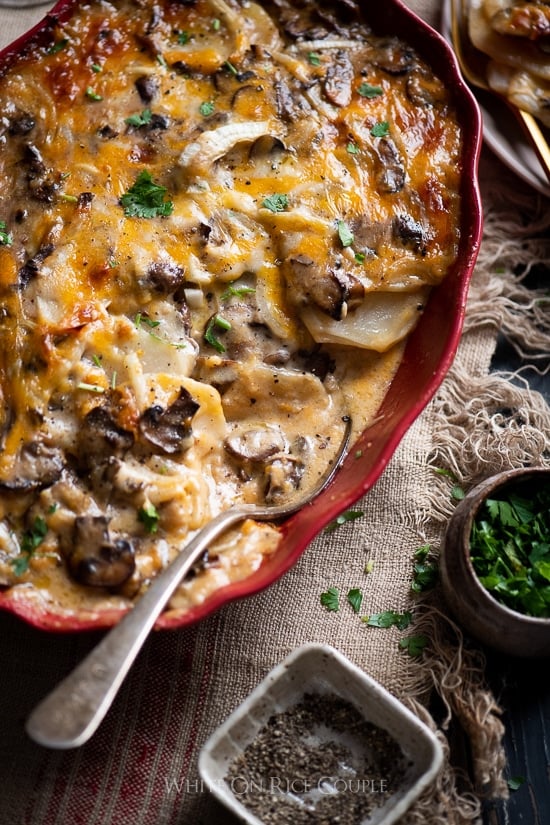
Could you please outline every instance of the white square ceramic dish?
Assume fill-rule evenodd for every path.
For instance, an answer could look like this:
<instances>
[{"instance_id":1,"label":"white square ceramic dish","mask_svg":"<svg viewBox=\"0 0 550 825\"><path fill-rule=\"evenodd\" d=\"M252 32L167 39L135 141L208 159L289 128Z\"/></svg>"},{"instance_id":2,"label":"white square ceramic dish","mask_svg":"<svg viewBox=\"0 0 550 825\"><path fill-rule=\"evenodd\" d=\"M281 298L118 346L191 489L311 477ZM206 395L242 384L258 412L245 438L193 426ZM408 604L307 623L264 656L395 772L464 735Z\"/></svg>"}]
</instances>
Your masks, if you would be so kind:
<instances>
[{"instance_id":1,"label":"white square ceramic dish","mask_svg":"<svg viewBox=\"0 0 550 825\"><path fill-rule=\"evenodd\" d=\"M407 764L403 777L382 805L364 818L349 825L389 825L396 822L438 774L442 760L442 748L431 730L383 687L331 646L310 644L297 648L284 661L274 668L247 698L211 736L200 752L199 771L205 786L236 815L251 825L265 825L264 821L242 803L227 778L230 767L256 738L271 717L284 712L295 706L307 694L326 696L334 695L353 705L367 721L384 730L399 744Z\"/></svg>"}]
</instances>

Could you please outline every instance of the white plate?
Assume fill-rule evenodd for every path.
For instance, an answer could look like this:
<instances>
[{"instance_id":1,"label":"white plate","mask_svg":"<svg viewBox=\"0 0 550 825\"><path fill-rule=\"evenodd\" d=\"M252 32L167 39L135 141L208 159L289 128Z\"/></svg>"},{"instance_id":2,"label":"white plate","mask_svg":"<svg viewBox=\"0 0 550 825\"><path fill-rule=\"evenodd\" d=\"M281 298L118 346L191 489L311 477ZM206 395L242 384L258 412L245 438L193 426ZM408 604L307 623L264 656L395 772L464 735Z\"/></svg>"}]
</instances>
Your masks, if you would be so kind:
<instances>
[{"instance_id":1,"label":"white plate","mask_svg":"<svg viewBox=\"0 0 550 825\"><path fill-rule=\"evenodd\" d=\"M526 139L518 123L508 109L508 107L497 98L476 88L471 87L481 108L483 119L484 140L497 157L523 180L542 194L550 197L550 184L534 151ZM446 40L452 45L451 31L450 0L443 0L441 31Z\"/></svg>"}]
</instances>

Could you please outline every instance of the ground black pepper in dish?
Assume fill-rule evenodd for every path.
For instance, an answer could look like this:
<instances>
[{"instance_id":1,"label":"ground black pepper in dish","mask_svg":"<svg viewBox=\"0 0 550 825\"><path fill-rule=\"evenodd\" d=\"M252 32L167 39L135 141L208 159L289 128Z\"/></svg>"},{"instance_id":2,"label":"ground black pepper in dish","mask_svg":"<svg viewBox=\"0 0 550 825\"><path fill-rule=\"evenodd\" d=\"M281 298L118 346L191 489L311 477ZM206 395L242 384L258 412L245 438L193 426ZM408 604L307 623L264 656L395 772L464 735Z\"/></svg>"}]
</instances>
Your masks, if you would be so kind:
<instances>
[{"instance_id":1,"label":"ground black pepper in dish","mask_svg":"<svg viewBox=\"0 0 550 825\"><path fill-rule=\"evenodd\" d=\"M325 695L309 693L301 701L284 712L273 715L239 757L232 762L225 779L234 795L266 825L357 825L396 792L405 776L408 763L398 743L383 729L367 721L351 703L333 694Z\"/></svg>"}]
</instances>

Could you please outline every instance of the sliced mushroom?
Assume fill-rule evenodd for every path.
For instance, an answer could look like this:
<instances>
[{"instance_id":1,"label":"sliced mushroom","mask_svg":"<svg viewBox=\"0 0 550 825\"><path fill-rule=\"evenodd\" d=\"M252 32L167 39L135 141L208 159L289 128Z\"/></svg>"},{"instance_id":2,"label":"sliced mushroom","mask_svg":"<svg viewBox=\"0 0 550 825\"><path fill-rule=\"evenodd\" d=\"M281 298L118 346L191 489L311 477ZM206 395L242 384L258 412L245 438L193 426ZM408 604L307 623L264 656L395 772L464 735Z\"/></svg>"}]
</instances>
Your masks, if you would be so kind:
<instances>
[{"instance_id":1,"label":"sliced mushroom","mask_svg":"<svg viewBox=\"0 0 550 825\"><path fill-rule=\"evenodd\" d=\"M23 445L16 459L10 475L0 479L0 489L21 492L41 489L49 486L61 476L65 463L62 451L55 447L47 445L40 441L33 441Z\"/></svg>"},{"instance_id":2,"label":"sliced mushroom","mask_svg":"<svg viewBox=\"0 0 550 825\"><path fill-rule=\"evenodd\" d=\"M286 80L281 78L274 85L277 111L280 119L287 123L291 123L311 115L312 110L310 105L304 96L295 89L291 89Z\"/></svg>"},{"instance_id":3,"label":"sliced mushroom","mask_svg":"<svg viewBox=\"0 0 550 825\"><path fill-rule=\"evenodd\" d=\"M119 133L115 130L108 124L106 124L98 129L97 133L101 138L106 140L113 139L117 137Z\"/></svg>"},{"instance_id":4,"label":"sliced mushroom","mask_svg":"<svg viewBox=\"0 0 550 825\"><path fill-rule=\"evenodd\" d=\"M350 103L352 95L352 84L354 76L354 71L353 66L347 52L343 50L339 50L336 54L334 62L329 67L325 76L324 91L326 98L332 103L337 106L342 107L346 106Z\"/></svg>"},{"instance_id":5,"label":"sliced mushroom","mask_svg":"<svg viewBox=\"0 0 550 825\"><path fill-rule=\"evenodd\" d=\"M135 84L134 84L142 102L148 104L152 102L159 93L160 84L158 78L152 75L142 75L136 79Z\"/></svg>"},{"instance_id":6,"label":"sliced mushroom","mask_svg":"<svg viewBox=\"0 0 550 825\"><path fill-rule=\"evenodd\" d=\"M287 449L288 445L284 435L278 428L266 426L256 426L238 429L224 441L224 447L231 456L246 464L251 463L265 463L274 455Z\"/></svg>"},{"instance_id":7,"label":"sliced mushroom","mask_svg":"<svg viewBox=\"0 0 550 825\"><path fill-rule=\"evenodd\" d=\"M173 293L180 287L184 280L184 269L171 260L153 262L147 271L147 278L156 292L168 295Z\"/></svg>"},{"instance_id":8,"label":"sliced mushroom","mask_svg":"<svg viewBox=\"0 0 550 825\"><path fill-rule=\"evenodd\" d=\"M142 414L139 421L139 429L141 434L146 441L168 454L174 454L182 452L190 446L192 433L191 421L199 406L187 390L182 387L176 400L170 406L165 409L159 405L155 405L145 410Z\"/></svg>"},{"instance_id":9,"label":"sliced mushroom","mask_svg":"<svg viewBox=\"0 0 550 825\"><path fill-rule=\"evenodd\" d=\"M409 73L406 82L406 95L413 104L423 107L432 107L444 101L446 97L446 91L441 81L424 68L419 66Z\"/></svg>"},{"instance_id":10,"label":"sliced mushroom","mask_svg":"<svg viewBox=\"0 0 550 825\"><path fill-rule=\"evenodd\" d=\"M72 540L72 548L67 560L69 571L75 580L88 586L113 588L121 585L128 580L135 570L135 555L133 545L126 539L112 539L109 532L109 519L104 516L87 515L75 518Z\"/></svg>"},{"instance_id":11,"label":"sliced mushroom","mask_svg":"<svg viewBox=\"0 0 550 825\"><path fill-rule=\"evenodd\" d=\"M422 254L426 254L426 248L427 238L425 229L421 223L408 214L401 214L395 217L393 224L393 230L395 237L399 239L405 246L411 247L414 251Z\"/></svg>"},{"instance_id":12,"label":"sliced mushroom","mask_svg":"<svg viewBox=\"0 0 550 825\"><path fill-rule=\"evenodd\" d=\"M299 353L299 362L303 369L320 379L322 382L330 373L334 372L335 362L326 351L322 350L318 344L312 351Z\"/></svg>"},{"instance_id":13,"label":"sliced mushroom","mask_svg":"<svg viewBox=\"0 0 550 825\"><path fill-rule=\"evenodd\" d=\"M374 56L370 61L376 66L391 75L400 75L405 74L412 70L417 64L417 59L415 53L412 48L396 38L389 38L378 45Z\"/></svg>"},{"instance_id":14,"label":"sliced mushroom","mask_svg":"<svg viewBox=\"0 0 550 825\"><path fill-rule=\"evenodd\" d=\"M313 304L317 306L325 312L332 315L336 310L340 301L341 293L338 283L332 279L326 269L308 255L299 254L286 259L285 274L290 296L295 304L299 306L307 306Z\"/></svg>"},{"instance_id":15,"label":"sliced mushroom","mask_svg":"<svg viewBox=\"0 0 550 825\"><path fill-rule=\"evenodd\" d=\"M79 454L85 457L88 464L93 463L116 456L121 456L134 445L134 434L119 425L108 406L103 405L95 407L85 416L80 435L80 443L85 448L80 450Z\"/></svg>"},{"instance_id":16,"label":"sliced mushroom","mask_svg":"<svg viewBox=\"0 0 550 825\"><path fill-rule=\"evenodd\" d=\"M334 270L325 268L308 256L300 254L289 258L286 262L285 271L290 296L297 305L302 307L314 305L335 319L342 317L343 312L358 305L362 300L364 293L364 288L360 281L354 276L341 270Z\"/></svg>"},{"instance_id":17,"label":"sliced mushroom","mask_svg":"<svg viewBox=\"0 0 550 825\"><path fill-rule=\"evenodd\" d=\"M42 262L53 253L55 248L53 244L46 244L41 246L37 252L33 257L26 261L24 265L20 269L18 275L18 284L21 289L23 289L38 275Z\"/></svg>"},{"instance_id":18,"label":"sliced mushroom","mask_svg":"<svg viewBox=\"0 0 550 825\"><path fill-rule=\"evenodd\" d=\"M291 453L284 453L276 456L265 468L266 486L264 495L266 503L277 504L286 498L299 488L305 469L305 463L302 456ZM302 452L305 445L294 445L298 452Z\"/></svg>"},{"instance_id":19,"label":"sliced mushroom","mask_svg":"<svg viewBox=\"0 0 550 825\"><path fill-rule=\"evenodd\" d=\"M28 135L34 128L36 122L34 116L26 112L22 112L10 119L9 126L9 134L15 136Z\"/></svg>"},{"instance_id":20,"label":"sliced mushroom","mask_svg":"<svg viewBox=\"0 0 550 825\"><path fill-rule=\"evenodd\" d=\"M375 150L379 160L380 167L377 177L377 184L380 191L390 193L395 193L401 191L405 185L406 173L404 163L394 142L391 138L382 138L375 142Z\"/></svg>"},{"instance_id":21,"label":"sliced mushroom","mask_svg":"<svg viewBox=\"0 0 550 825\"><path fill-rule=\"evenodd\" d=\"M47 169L41 154L37 147L31 143L27 143L24 148L22 163L27 167L27 182L30 195L35 199L45 203L52 203L56 192L59 188L59 184L50 178L52 169Z\"/></svg>"},{"instance_id":22,"label":"sliced mushroom","mask_svg":"<svg viewBox=\"0 0 550 825\"><path fill-rule=\"evenodd\" d=\"M349 220L349 225L354 237L354 248L360 250L364 253L378 253L380 247L384 244L391 240L392 232L392 224L390 220L378 221L374 220L367 214L362 214Z\"/></svg>"}]
</instances>

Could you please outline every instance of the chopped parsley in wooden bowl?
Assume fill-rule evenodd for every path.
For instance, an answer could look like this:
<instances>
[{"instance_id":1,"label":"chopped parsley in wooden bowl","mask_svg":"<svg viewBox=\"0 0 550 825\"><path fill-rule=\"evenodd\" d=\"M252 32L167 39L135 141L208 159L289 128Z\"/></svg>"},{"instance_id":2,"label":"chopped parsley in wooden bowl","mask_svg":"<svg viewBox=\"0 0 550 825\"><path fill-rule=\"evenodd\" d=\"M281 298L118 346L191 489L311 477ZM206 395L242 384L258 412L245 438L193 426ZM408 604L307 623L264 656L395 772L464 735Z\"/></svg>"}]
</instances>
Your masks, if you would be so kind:
<instances>
[{"instance_id":1,"label":"chopped parsley in wooden bowl","mask_svg":"<svg viewBox=\"0 0 550 825\"><path fill-rule=\"evenodd\" d=\"M483 643L508 654L525 657L550 656L550 469L538 467L505 471L487 479L472 490L459 504L448 525L442 553L441 570L443 588L449 607L467 631Z\"/></svg>"}]
</instances>

